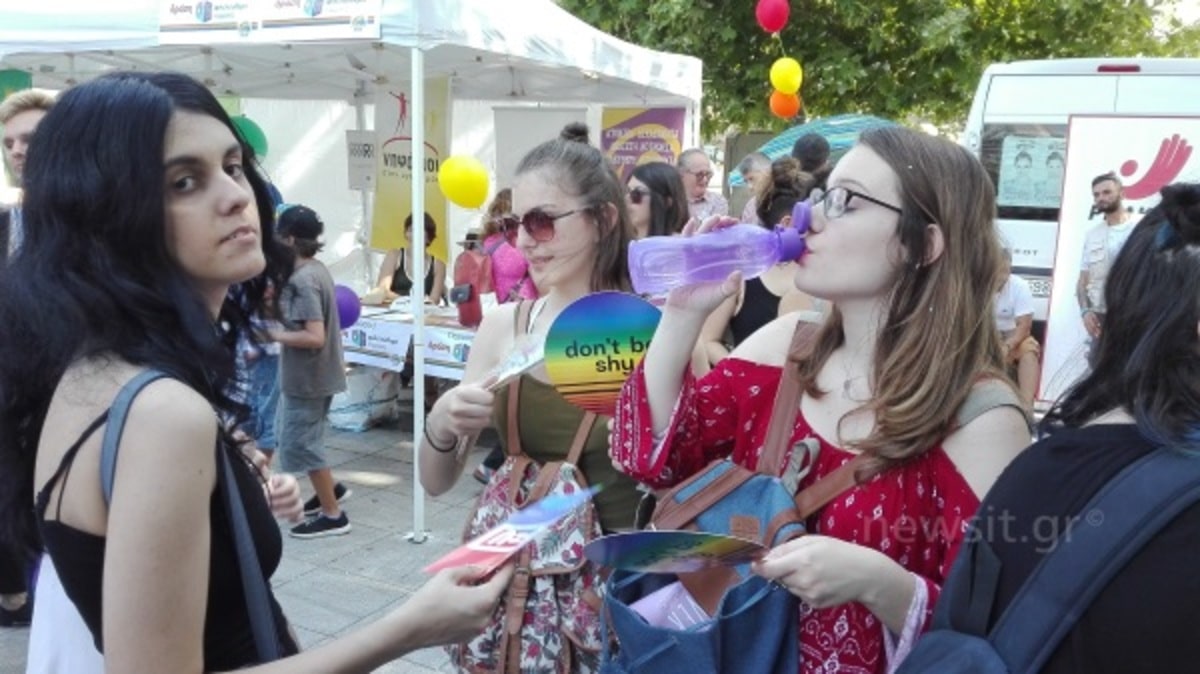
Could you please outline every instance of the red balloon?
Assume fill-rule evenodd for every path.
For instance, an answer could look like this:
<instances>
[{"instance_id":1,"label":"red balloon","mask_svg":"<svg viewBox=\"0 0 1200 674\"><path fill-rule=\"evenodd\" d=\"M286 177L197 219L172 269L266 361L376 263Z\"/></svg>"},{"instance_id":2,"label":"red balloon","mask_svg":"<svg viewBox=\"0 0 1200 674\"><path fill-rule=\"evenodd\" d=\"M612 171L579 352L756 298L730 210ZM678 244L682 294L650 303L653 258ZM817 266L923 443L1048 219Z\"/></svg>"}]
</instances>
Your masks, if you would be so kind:
<instances>
[{"instance_id":1,"label":"red balloon","mask_svg":"<svg viewBox=\"0 0 1200 674\"><path fill-rule=\"evenodd\" d=\"M783 29L789 19L790 8L788 0L759 0L756 7L756 17L760 26L768 33L776 33Z\"/></svg>"}]
</instances>

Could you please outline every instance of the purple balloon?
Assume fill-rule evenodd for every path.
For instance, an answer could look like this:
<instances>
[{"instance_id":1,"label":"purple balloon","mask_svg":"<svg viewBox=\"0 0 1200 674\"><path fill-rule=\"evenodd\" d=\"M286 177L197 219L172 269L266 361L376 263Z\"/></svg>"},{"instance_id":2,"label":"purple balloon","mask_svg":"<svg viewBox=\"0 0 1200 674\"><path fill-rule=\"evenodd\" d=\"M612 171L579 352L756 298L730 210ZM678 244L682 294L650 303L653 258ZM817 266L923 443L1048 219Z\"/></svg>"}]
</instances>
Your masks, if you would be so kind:
<instances>
[{"instance_id":1,"label":"purple balloon","mask_svg":"<svg viewBox=\"0 0 1200 674\"><path fill-rule=\"evenodd\" d=\"M359 318L361 313L361 302L357 294L349 288L343 285L335 285L335 295L339 316L340 329L344 330L354 325Z\"/></svg>"}]
</instances>

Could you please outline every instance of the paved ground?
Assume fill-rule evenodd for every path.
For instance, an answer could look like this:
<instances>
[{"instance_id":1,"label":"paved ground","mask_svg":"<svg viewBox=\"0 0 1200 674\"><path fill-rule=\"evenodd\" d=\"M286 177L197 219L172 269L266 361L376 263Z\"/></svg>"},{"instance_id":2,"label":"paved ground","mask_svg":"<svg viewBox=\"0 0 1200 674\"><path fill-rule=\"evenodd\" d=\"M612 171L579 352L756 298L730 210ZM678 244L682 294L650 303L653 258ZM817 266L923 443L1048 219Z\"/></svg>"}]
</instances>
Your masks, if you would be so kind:
<instances>
[{"instance_id":1,"label":"paved ground","mask_svg":"<svg viewBox=\"0 0 1200 674\"><path fill-rule=\"evenodd\" d=\"M277 596L306 649L369 622L402 602L427 578L420 568L455 547L480 485L467 475L445 496L425 499L426 542L419 544L410 543L414 517L411 417L406 415L394 424L360 433L331 431L327 445L335 476L355 491L345 506L354 530L346 536L301 541L284 535L285 546L281 565L272 582ZM415 652L376 671L390 674L451 671L440 647ZM0 629L0 674L17 674L24 671L27 629ZM467 465L469 472L486 454L478 448ZM309 488L306 481L301 481L307 496Z\"/></svg>"}]
</instances>

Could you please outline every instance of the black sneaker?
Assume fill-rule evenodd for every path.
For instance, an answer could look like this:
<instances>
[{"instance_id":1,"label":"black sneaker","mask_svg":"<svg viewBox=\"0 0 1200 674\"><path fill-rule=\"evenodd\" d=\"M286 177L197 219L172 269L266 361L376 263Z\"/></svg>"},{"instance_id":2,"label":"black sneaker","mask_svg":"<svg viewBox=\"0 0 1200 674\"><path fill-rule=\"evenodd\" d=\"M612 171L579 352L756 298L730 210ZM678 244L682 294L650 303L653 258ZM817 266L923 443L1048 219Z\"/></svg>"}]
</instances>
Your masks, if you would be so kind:
<instances>
[{"instance_id":1,"label":"black sneaker","mask_svg":"<svg viewBox=\"0 0 1200 674\"><path fill-rule=\"evenodd\" d=\"M352 528L345 511L337 518L331 518L323 514L312 517L290 530L290 535L295 538L307 539L348 534Z\"/></svg>"},{"instance_id":2,"label":"black sneaker","mask_svg":"<svg viewBox=\"0 0 1200 674\"><path fill-rule=\"evenodd\" d=\"M0 607L0 627L22 627L29 626L31 622L32 612L32 599L30 598L19 608L10 610Z\"/></svg>"},{"instance_id":3,"label":"black sneaker","mask_svg":"<svg viewBox=\"0 0 1200 674\"><path fill-rule=\"evenodd\" d=\"M318 497L314 495L304 503L304 517L311 517L320 514L322 511ZM335 484L334 493L338 503L340 504L347 500L352 496L353 492L339 482Z\"/></svg>"}]
</instances>

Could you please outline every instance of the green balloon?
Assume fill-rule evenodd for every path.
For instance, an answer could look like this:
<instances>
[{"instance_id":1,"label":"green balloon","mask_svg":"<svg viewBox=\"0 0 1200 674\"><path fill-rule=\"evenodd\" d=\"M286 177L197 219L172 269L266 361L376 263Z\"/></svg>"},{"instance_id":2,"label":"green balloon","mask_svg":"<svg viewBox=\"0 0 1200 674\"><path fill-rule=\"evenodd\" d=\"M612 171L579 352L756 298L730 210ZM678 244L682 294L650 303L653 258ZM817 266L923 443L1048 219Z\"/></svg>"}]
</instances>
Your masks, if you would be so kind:
<instances>
[{"instance_id":1,"label":"green balloon","mask_svg":"<svg viewBox=\"0 0 1200 674\"><path fill-rule=\"evenodd\" d=\"M267 154L268 146L267 138L261 127L244 115L232 116L232 122L243 142L251 147L257 157L261 159Z\"/></svg>"}]
</instances>

